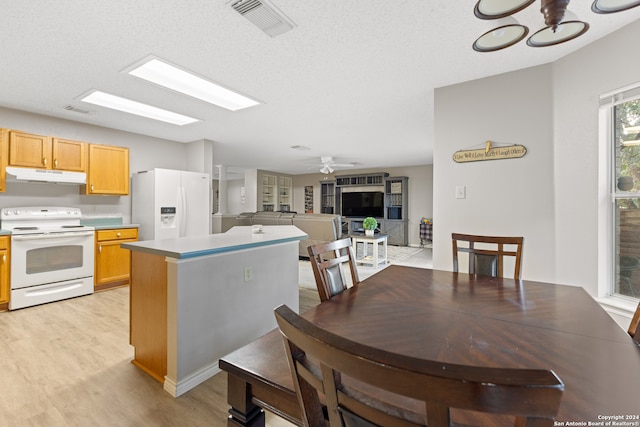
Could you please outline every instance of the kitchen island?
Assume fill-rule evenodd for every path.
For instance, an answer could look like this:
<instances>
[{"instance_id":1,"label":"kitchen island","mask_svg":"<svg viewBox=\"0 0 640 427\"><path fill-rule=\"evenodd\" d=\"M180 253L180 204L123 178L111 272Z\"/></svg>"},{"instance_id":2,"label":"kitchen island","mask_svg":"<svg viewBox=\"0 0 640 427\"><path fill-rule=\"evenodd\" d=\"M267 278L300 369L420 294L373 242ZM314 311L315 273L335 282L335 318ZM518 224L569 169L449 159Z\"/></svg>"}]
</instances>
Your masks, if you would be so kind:
<instances>
[{"instance_id":1,"label":"kitchen island","mask_svg":"<svg viewBox=\"0 0 640 427\"><path fill-rule=\"evenodd\" d=\"M298 241L308 238L306 234L294 226L264 226L262 233L253 233L251 226L236 226L225 233L182 238L124 243L120 247L132 250L131 275L130 343L135 349L133 364L164 384L164 389L175 398L219 372L218 359L276 327L273 309L282 303L298 310Z\"/></svg>"}]
</instances>

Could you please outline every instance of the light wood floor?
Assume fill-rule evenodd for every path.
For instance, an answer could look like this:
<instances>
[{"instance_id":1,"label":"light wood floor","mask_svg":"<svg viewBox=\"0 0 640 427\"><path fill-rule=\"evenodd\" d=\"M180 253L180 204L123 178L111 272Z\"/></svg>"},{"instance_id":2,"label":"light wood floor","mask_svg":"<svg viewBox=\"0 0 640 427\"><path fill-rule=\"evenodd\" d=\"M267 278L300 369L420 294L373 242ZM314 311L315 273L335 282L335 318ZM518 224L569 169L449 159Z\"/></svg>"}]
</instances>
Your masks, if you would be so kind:
<instances>
[{"instance_id":1,"label":"light wood floor","mask_svg":"<svg viewBox=\"0 0 640 427\"><path fill-rule=\"evenodd\" d=\"M98 293L92 295L14 311L0 313L0 426L186 426L225 427L228 407L226 400L226 374L222 372L178 398L171 397L160 384L131 364L133 349L129 344L129 289L125 287ZM300 288L300 312L319 303L316 289ZM271 427L291 427L291 424L267 412L267 425Z\"/></svg>"}]
</instances>

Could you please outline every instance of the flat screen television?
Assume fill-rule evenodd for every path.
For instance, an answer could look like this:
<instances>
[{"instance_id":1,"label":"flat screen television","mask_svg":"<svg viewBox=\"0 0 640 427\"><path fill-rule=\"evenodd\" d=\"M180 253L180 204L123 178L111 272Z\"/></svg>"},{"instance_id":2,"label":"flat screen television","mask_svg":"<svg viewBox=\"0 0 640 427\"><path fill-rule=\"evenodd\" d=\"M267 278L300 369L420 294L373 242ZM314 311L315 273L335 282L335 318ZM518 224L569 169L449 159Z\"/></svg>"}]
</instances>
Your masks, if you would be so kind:
<instances>
[{"instance_id":1,"label":"flat screen television","mask_svg":"<svg viewBox=\"0 0 640 427\"><path fill-rule=\"evenodd\" d=\"M347 217L373 217L380 218L384 217L384 193L376 191L365 191L361 192L342 192L341 203L342 216Z\"/></svg>"}]
</instances>

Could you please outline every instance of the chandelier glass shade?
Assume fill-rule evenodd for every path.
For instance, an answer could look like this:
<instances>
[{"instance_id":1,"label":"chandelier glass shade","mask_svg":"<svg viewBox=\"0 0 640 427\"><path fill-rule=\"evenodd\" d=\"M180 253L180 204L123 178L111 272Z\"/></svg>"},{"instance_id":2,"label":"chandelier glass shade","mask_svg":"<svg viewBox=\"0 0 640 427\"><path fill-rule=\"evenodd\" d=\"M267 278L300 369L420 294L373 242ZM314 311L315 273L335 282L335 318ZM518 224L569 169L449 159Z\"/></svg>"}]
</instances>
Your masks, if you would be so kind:
<instances>
[{"instance_id":1,"label":"chandelier glass shade","mask_svg":"<svg viewBox=\"0 0 640 427\"><path fill-rule=\"evenodd\" d=\"M479 37L473 44L473 49L479 52L489 52L499 50L513 45L525 38L529 31L527 27L521 25L512 17L506 17L499 20L496 27L489 30Z\"/></svg>"},{"instance_id":2,"label":"chandelier glass shade","mask_svg":"<svg viewBox=\"0 0 640 427\"><path fill-rule=\"evenodd\" d=\"M533 47L543 47L550 46L562 43L578 37L583 34L588 30L589 26L586 22L578 21L564 21L553 28L553 26L548 26L534 33L527 41L527 45Z\"/></svg>"},{"instance_id":3,"label":"chandelier glass shade","mask_svg":"<svg viewBox=\"0 0 640 427\"><path fill-rule=\"evenodd\" d=\"M627 10L640 5L640 0L595 0L593 3L591 8L593 12L597 13L602 14L614 13Z\"/></svg>"},{"instance_id":4,"label":"chandelier glass shade","mask_svg":"<svg viewBox=\"0 0 640 427\"><path fill-rule=\"evenodd\" d=\"M481 0L475 5L474 12L475 16L481 19L497 19L512 15L524 9L533 3L536 0Z\"/></svg>"},{"instance_id":5,"label":"chandelier glass shade","mask_svg":"<svg viewBox=\"0 0 640 427\"><path fill-rule=\"evenodd\" d=\"M478 0L474 9L474 15L478 18L484 20L498 20L494 26L476 39L472 46L475 51L482 52L493 52L516 44L527 36L530 28L517 22L512 15L518 13L532 4L536 0ZM526 45L533 47L542 47L553 46L577 38L589 30L589 23L580 20L571 12L567 10L570 0L540 0L540 11L543 15L545 26L531 35L527 40ZM620 12L640 5L640 0L594 0L591 8L593 12L601 14Z\"/></svg>"}]
</instances>

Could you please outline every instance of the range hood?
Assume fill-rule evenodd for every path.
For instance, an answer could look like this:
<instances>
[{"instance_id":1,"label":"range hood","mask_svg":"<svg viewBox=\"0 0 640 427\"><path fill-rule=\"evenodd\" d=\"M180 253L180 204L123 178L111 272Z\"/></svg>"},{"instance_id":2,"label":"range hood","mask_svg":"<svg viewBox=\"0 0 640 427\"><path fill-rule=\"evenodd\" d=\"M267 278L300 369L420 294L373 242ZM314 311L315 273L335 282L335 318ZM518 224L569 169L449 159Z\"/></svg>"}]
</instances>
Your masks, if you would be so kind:
<instances>
[{"instance_id":1,"label":"range hood","mask_svg":"<svg viewBox=\"0 0 640 427\"><path fill-rule=\"evenodd\" d=\"M86 184L86 174L82 172L77 172L53 170L13 167L6 167L7 182L42 182L66 184Z\"/></svg>"}]
</instances>

